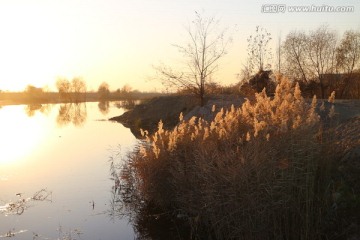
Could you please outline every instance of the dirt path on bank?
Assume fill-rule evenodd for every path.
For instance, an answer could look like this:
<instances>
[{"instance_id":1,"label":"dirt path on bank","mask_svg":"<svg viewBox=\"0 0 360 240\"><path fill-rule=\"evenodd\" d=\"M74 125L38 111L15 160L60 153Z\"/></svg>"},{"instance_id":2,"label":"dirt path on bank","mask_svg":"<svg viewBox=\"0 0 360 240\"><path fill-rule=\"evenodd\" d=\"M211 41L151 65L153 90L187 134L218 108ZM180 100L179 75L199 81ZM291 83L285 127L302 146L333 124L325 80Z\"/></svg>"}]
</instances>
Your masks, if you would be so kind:
<instances>
[{"instance_id":1,"label":"dirt path on bank","mask_svg":"<svg viewBox=\"0 0 360 240\"><path fill-rule=\"evenodd\" d=\"M200 117L208 121L212 120L216 112L223 108L230 108L232 104L236 107L241 106L245 100L245 98L234 95L221 95L208 97L206 104L202 107L199 106L197 97L186 95L175 95L173 96L164 96L151 99L139 105L135 106L135 108L127 112L122 115L111 118L108 120L116 121L131 129L135 136L140 136L139 128L153 132L157 129L158 122L162 120L164 124L164 128L169 129L173 128L178 123L180 113L182 112L186 121L193 116ZM335 104L336 120L337 124L341 124L354 117L360 117L360 100L336 100ZM217 110L214 114L211 110L213 105L215 105ZM320 106L322 100L318 100L318 106Z\"/></svg>"}]
</instances>

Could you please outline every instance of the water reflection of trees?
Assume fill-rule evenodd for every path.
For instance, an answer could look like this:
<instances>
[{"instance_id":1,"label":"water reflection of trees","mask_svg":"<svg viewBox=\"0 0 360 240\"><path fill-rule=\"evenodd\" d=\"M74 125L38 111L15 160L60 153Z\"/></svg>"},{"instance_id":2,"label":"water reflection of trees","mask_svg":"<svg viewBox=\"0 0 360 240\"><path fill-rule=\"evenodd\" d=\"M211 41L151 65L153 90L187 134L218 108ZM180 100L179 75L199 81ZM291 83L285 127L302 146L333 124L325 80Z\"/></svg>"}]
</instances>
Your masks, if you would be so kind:
<instances>
[{"instance_id":1,"label":"water reflection of trees","mask_svg":"<svg viewBox=\"0 0 360 240\"><path fill-rule=\"evenodd\" d=\"M121 108L128 110L134 108L136 104L139 104L139 100L126 99L128 100L120 101L116 101L114 104L116 107L120 109Z\"/></svg>"},{"instance_id":2,"label":"water reflection of trees","mask_svg":"<svg viewBox=\"0 0 360 240\"><path fill-rule=\"evenodd\" d=\"M109 108L110 106L109 101L100 101L98 104L98 108L100 112L104 115L107 115L109 112Z\"/></svg>"},{"instance_id":3,"label":"water reflection of trees","mask_svg":"<svg viewBox=\"0 0 360 240\"><path fill-rule=\"evenodd\" d=\"M37 111L41 112L43 114L48 115L51 110L52 107L51 104L30 104L26 106L25 107L25 112L28 117L33 117Z\"/></svg>"},{"instance_id":4,"label":"water reflection of trees","mask_svg":"<svg viewBox=\"0 0 360 240\"><path fill-rule=\"evenodd\" d=\"M134 108L134 107L138 102L139 101L128 99L126 100L113 102L114 106L120 109L121 108L128 110ZM110 103L109 101L100 101L98 104L98 108L100 112L104 115L106 115L109 113Z\"/></svg>"},{"instance_id":5,"label":"water reflection of trees","mask_svg":"<svg viewBox=\"0 0 360 240\"><path fill-rule=\"evenodd\" d=\"M58 126L63 126L67 125L71 123L76 126L78 127L83 126L85 122L87 117L87 113L86 104L84 103L62 103L64 104L60 104L59 111L56 121L57 121Z\"/></svg>"},{"instance_id":6,"label":"water reflection of trees","mask_svg":"<svg viewBox=\"0 0 360 240\"><path fill-rule=\"evenodd\" d=\"M59 106L57 119L56 120L58 126L64 126L72 123L76 126L83 126L86 121L87 117L87 113L86 102L66 102L68 103L56 104L30 104L25 106L24 109L25 112L28 117L31 117L35 116L36 112L40 112L45 115L48 115L53 107L54 105ZM131 100L127 100L123 101L119 101L112 103L108 101L102 101L98 103L98 109L103 115L107 115L109 113L111 104L118 108L130 109L140 102L139 101Z\"/></svg>"}]
</instances>

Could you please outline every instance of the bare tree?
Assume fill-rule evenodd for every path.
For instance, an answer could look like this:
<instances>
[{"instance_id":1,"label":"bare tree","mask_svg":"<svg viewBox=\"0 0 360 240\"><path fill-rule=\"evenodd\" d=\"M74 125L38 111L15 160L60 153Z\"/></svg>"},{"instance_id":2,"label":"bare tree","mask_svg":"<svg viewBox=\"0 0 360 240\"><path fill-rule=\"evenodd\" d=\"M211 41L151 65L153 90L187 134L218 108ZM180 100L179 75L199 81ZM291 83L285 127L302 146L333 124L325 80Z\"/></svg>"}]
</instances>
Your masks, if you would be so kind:
<instances>
[{"instance_id":1,"label":"bare tree","mask_svg":"<svg viewBox=\"0 0 360 240\"><path fill-rule=\"evenodd\" d=\"M282 60L281 56L282 58L281 43L281 32L278 37L277 50L276 48L277 62L277 68L279 75L281 72L281 58Z\"/></svg>"},{"instance_id":2,"label":"bare tree","mask_svg":"<svg viewBox=\"0 0 360 240\"><path fill-rule=\"evenodd\" d=\"M183 55L186 61L185 67L180 70L174 70L170 67L163 65L155 67L164 86L169 87L175 87L179 89L187 89L191 91L199 97L201 106L204 106L205 86L213 74L218 68L218 63L219 59L226 55L226 48L231 39L229 38L225 38L225 30L219 31L219 22L214 17L206 18L202 17L199 13L195 12L195 18L186 30L190 41L185 46L174 45Z\"/></svg>"},{"instance_id":3,"label":"bare tree","mask_svg":"<svg viewBox=\"0 0 360 240\"><path fill-rule=\"evenodd\" d=\"M284 52L286 74L292 78L292 79L307 83L309 82L309 73L307 69L307 43L308 39L305 33L301 32L293 31L288 34L282 46Z\"/></svg>"},{"instance_id":4,"label":"bare tree","mask_svg":"<svg viewBox=\"0 0 360 240\"><path fill-rule=\"evenodd\" d=\"M336 33L329 30L327 26L321 26L315 31L310 33L309 38L307 42L307 50L309 65L309 69L310 69L320 85L321 95L322 98L325 98L326 83L325 74L330 74L335 72L336 66L336 57L335 59L337 40Z\"/></svg>"},{"instance_id":5,"label":"bare tree","mask_svg":"<svg viewBox=\"0 0 360 240\"><path fill-rule=\"evenodd\" d=\"M58 90L60 97L60 98L64 100L69 99L69 94L71 90L71 84L67 79L63 78L59 78L56 82L56 86Z\"/></svg>"},{"instance_id":6,"label":"bare tree","mask_svg":"<svg viewBox=\"0 0 360 240\"><path fill-rule=\"evenodd\" d=\"M60 95L61 100L65 100L69 101L72 100L76 102L81 100L80 99L80 98L82 94L85 98L86 88L86 84L84 80L78 77L74 77L71 82L65 78L59 78L56 82L56 86Z\"/></svg>"},{"instance_id":7,"label":"bare tree","mask_svg":"<svg viewBox=\"0 0 360 240\"><path fill-rule=\"evenodd\" d=\"M340 96L341 98L344 94L351 86L356 84L358 88L358 94L360 97L360 84L358 79L357 84L352 81L356 80L353 76L354 71L360 68L360 32L350 31L345 32L338 47L336 52L337 70L345 73L346 77L342 79L342 86L340 90Z\"/></svg>"},{"instance_id":8,"label":"bare tree","mask_svg":"<svg viewBox=\"0 0 360 240\"><path fill-rule=\"evenodd\" d=\"M337 36L335 32L329 30L327 26L322 26L314 31L307 34L300 32L293 31L288 34L283 45L283 49L286 61L286 74L290 76L293 79L301 82L308 86L313 86L313 88L319 85L321 97L325 99L325 93L328 87L328 76L335 72L336 68L336 58Z\"/></svg>"},{"instance_id":9,"label":"bare tree","mask_svg":"<svg viewBox=\"0 0 360 240\"><path fill-rule=\"evenodd\" d=\"M72 79L71 86L74 97L73 101L74 100L76 102L80 101L81 94L82 96L83 94L85 98L86 89L86 85L85 81L81 78L80 77L76 77Z\"/></svg>"},{"instance_id":10,"label":"bare tree","mask_svg":"<svg viewBox=\"0 0 360 240\"><path fill-rule=\"evenodd\" d=\"M258 26L256 28L255 34L250 36L247 40L248 44L247 48L248 54L248 60L251 71L261 72L261 71L272 68L270 66L270 61L272 58L272 50L269 46L270 41L272 40L271 35L265 28Z\"/></svg>"},{"instance_id":11,"label":"bare tree","mask_svg":"<svg viewBox=\"0 0 360 240\"><path fill-rule=\"evenodd\" d=\"M126 84L121 88L120 92L124 94L124 95L128 94L132 91L132 87L128 84Z\"/></svg>"},{"instance_id":12,"label":"bare tree","mask_svg":"<svg viewBox=\"0 0 360 240\"><path fill-rule=\"evenodd\" d=\"M341 69L346 73L352 73L355 69L360 67L360 32L356 32L351 30L345 32L343 37L338 48L337 49L337 66Z\"/></svg>"},{"instance_id":13,"label":"bare tree","mask_svg":"<svg viewBox=\"0 0 360 240\"><path fill-rule=\"evenodd\" d=\"M102 83L101 83L98 89L98 94L100 99L103 100L109 98L110 92L109 88L109 84L105 82L104 82Z\"/></svg>"}]
</instances>

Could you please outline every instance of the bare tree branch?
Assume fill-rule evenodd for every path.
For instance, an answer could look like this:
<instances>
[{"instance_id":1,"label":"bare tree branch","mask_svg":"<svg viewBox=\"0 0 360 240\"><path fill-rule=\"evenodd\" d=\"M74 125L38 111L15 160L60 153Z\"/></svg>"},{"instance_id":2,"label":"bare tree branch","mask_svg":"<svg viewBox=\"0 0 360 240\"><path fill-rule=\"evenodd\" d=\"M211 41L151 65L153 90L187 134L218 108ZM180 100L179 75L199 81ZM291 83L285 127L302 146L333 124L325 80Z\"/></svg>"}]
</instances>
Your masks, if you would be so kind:
<instances>
[{"instance_id":1,"label":"bare tree branch","mask_svg":"<svg viewBox=\"0 0 360 240\"><path fill-rule=\"evenodd\" d=\"M174 87L178 89L186 89L190 90L200 98L200 104L204 105L205 86L213 74L218 68L218 63L219 59L226 55L226 49L231 39L225 39L225 30L218 32L218 22L212 17L208 18L204 18L196 12L195 18L186 30L186 32L189 38L189 42L185 45L174 45L186 60L186 64L184 64L184 68L178 71L173 70L172 68L164 65L154 67L160 80L164 86L170 87Z\"/></svg>"}]
</instances>

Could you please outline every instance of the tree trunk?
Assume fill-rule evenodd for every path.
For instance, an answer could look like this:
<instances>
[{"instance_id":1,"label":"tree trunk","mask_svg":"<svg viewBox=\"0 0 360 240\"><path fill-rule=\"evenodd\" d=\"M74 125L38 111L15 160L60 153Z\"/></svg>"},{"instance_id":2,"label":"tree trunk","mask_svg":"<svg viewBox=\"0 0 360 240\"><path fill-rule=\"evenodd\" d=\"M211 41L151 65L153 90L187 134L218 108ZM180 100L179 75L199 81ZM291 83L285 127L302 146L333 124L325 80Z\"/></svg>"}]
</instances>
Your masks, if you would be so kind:
<instances>
[{"instance_id":1,"label":"tree trunk","mask_svg":"<svg viewBox=\"0 0 360 240\"><path fill-rule=\"evenodd\" d=\"M205 96L204 82L202 82L200 88L200 97L199 95L200 99L200 106L203 107L205 103L204 94Z\"/></svg>"},{"instance_id":2,"label":"tree trunk","mask_svg":"<svg viewBox=\"0 0 360 240\"><path fill-rule=\"evenodd\" d=\"M319 79L321 94L321 98L324 99L325 99L325 88L324 83L322 78Z\"/></svg>"}]
</instances>

